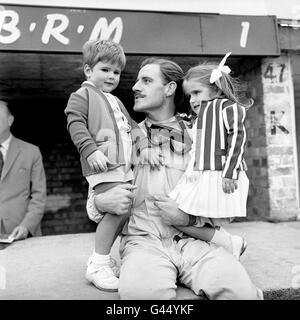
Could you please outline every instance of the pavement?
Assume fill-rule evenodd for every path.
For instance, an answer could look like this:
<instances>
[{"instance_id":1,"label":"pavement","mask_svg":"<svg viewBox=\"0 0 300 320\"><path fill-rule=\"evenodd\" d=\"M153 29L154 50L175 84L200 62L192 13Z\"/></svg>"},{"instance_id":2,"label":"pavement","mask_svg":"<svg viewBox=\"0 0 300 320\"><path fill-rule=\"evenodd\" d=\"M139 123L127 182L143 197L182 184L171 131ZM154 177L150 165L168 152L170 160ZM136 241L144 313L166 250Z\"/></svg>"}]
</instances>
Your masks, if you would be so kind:
<instances>
[{"instance_id":1,"label":"pavement","mask_svg":"<svg viewBox=\"0 0 300 320\"><path fill-rule=\"evenodd\" d=\"M37 237L15 242L0 251L0 300L119 300L119 293L106 293L100 291L86 281L84 277L86 262L93 246L94 233L83 233L81 234L71 234ZM256 221L250 222L236 222L226 226L227 230L234 234L241 235L247 239L248 247L241 258L241 262L245 267L254 283L264 291L265 300L300 300L300 221L275 223ZM186 288L179 287L177 291L177 300L183 300L204 299L199 297ZM118 252L119 241L117 239L112 250L112 254L120 264Z\"/></svg>"}]
</instances>

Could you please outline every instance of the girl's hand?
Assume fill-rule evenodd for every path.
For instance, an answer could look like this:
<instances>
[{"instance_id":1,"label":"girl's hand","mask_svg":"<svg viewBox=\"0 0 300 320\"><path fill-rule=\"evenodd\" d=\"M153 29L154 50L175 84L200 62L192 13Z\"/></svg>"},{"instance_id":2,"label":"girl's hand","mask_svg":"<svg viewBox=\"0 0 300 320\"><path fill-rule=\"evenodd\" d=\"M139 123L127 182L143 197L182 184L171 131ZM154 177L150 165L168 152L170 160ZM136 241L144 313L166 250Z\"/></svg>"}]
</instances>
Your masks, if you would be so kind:
<instances>
[{"instance_id":1,"label":"girl's hand","mask_svg":"<svg viewBox=\"0 0 300 320\"><path fill-rule=\"evenodd\" d=\"M228 178L222 178L222 186L224 193L229 193L227 194L234 193L234 191L238 188L237 184L237 180L230 179Z\"/></svg>"},{"instance_id":2,"label":"girl's hand","mask_svg":"<svg viewBox=\"0 0 300 320\"><path fill-rule=\"evenodd\" d=\"M110 163L107 157L99 150L97 150L90 155L88 156L87 161L91 169L97 172L103 172L107 171L107 164Z\"/></svg>"},{"instance_id":3,"label":"girl's hand","mask_svg":"<svg viewBox=\"0 0 300 320\"><path fill-rule=\"evenodd\" d=\"M140 153L140 159L139 163L143 165L145 164L149 164L152 170L153 169L159 169L161 168L159 167L164 165L164 161L162 156L160 153L158 148L144 148Z\"/></svg>"}]
</instances>

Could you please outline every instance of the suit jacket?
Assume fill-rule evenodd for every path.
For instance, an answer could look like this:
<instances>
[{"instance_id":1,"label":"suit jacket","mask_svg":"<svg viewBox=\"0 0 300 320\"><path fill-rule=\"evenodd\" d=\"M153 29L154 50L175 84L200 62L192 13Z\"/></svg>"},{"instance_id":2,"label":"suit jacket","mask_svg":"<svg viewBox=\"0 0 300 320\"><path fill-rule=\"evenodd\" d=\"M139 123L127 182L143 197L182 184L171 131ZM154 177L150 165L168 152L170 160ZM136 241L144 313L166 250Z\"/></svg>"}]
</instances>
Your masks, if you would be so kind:
<instances>
[{"instance_id":1,"label":"suit jacket","mask_svg":"<svg viewBox=\"0 0 300 320\"><path fill-rule=\"evenodd\" d=\"M40 149L36 146L16 138L13 136L11 140L2 171L0 182L0 230L1 233L10 233L17 225L25 226L33 236L37 235L41 235L40 223L43 216L46 202L46 179Z\"/></svg>"}]
</instances>

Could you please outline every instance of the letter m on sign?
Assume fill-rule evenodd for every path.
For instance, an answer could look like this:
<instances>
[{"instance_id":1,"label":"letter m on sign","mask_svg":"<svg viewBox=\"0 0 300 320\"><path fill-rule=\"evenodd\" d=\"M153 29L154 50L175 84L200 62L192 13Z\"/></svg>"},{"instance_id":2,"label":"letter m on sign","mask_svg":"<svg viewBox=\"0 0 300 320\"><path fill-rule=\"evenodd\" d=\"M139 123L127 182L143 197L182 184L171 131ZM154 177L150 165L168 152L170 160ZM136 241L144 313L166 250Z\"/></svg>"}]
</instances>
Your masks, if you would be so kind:
<instances>
[{"instance_id":1,"label":"letter m on sign","mask_svg":"<svg viewBox=\"0 0 300 320\"><path fill-rule=\"evenodd\" d=\"M109 39L117 43L119 43L121 39L123 30L123 23L121 18L119 17L114 18L110 24L108 25L107 19L103 17L101 17L97 22L94 27L91 34L90 39L91 40L107 40Z\"/></svg>"}]
</instances>

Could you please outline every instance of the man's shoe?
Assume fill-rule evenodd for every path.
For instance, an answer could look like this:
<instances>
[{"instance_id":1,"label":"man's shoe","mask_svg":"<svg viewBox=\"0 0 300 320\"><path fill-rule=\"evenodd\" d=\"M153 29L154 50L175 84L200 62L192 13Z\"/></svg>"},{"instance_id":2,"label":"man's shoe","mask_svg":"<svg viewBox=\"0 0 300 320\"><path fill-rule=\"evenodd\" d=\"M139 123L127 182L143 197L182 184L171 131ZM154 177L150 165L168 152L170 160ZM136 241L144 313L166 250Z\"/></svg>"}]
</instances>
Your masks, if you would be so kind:
<instances>
[{"instance_id":1,"label":"man's shoe","mask_svg":"<svg viewBox=\"0 0 300 320\"><path fill-rule=\"evenodd\" d=\"M240 256L243 254L247 247L247 241L242 237L234 235L231 236L232 249L232 253L237 260L240 260Z\"/></svg>"}]
</instances>

